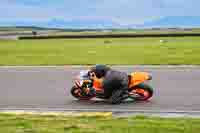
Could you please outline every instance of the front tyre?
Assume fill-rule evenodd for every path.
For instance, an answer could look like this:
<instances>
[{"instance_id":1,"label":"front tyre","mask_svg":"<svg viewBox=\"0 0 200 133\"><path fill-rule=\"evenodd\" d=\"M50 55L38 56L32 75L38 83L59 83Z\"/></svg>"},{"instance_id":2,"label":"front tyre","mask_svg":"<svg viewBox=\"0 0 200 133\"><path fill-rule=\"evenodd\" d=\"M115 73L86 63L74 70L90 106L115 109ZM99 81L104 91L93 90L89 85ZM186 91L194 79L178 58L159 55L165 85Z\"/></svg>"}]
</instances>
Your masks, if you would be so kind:
<instances>
[{"instance_id":1,"label":"front tyre","mask_svg":"<svg viewBox=\"0 0 200 133\"><path fill-rule=\"evenodd\" d=\"M89 100L93 98L95 96L89 95L84 94L82 90L80 90L82 89L75 86L74 85L71 89L71 95L77 99L80 100Z\"/></svg>"}]
</instances>

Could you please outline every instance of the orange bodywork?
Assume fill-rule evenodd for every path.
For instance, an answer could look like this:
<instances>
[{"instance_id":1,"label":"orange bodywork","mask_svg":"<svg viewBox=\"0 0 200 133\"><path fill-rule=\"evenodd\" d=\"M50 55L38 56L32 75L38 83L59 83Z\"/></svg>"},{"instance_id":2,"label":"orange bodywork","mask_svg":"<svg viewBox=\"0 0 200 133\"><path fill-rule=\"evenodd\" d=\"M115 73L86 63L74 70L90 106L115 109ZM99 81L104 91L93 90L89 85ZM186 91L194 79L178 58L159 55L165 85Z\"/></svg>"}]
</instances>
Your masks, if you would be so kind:
<instances>
[{"instance_id":1,"label":"orange bodywork","mask_svg":"<svg viewBox=\"0 0 200 133\"><path fill-rule=\"evenodd\" d=\"M102 85L101 81L95 80L93 83L93 87L94 87L96 91L102 91L103 88Z\"/></svg>"},{"instance_id":2,"label":"orange bodywork","mask_svg":"<svg viewBox=\"0 0 200 133\"><path fill-rule=\"evenodd\" d=\"M147 80L149 80L150 77L148 73L146 72L134 72L130 74L131 77L129 83L129 88L133 87ZM103 87L102 89L102 82L97 80L93 82L93 87L98 91L102 91Z\"/></svg>"},{"instance_id":3,"label":"orange bodywork","mask_svg":"<svg viewBox=\"0 0 200 133\"><path fill-rule=\"evenodd\" d=\"M148 73L146 72L134 72L130 74L131 77L129 83L129 88L133 87L147 80L149 80L150 77Z\"/></svg>"}]
</instances>

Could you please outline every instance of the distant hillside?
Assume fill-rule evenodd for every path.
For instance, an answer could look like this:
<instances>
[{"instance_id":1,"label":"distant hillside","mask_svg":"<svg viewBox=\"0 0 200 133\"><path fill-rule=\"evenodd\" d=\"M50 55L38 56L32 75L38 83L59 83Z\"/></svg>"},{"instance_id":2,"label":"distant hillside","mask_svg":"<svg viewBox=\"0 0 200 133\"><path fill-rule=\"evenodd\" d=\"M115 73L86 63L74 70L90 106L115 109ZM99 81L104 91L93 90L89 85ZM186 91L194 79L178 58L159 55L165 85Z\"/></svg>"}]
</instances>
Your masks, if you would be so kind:
<instances>
[{"instance_id":1,"label":"distant hillside","mask_svg":"<svg viewBox=\"0 0 200 133\"><path fill-rule=\"evenodd\" d=\"M163 17L159 19L151 21L146 22L142 25L137 26L140 27L200 27L200 16L171 16L167 17Z\"/></svg>"},{"instance_id":2,"label":"distant hillside","mask_svg":"<svg viewBox=\"0 0 200 133\"><path fill-rule=\"evenodd\" d=\"M150 21L145 21L144 24L136 25L134 23L130 25L121 26L120 24L116 23L111 20L102 20L98 19L98 20L89 19L87 20L83 19L65 20L61 19L57 19L55 18L48 21L37 22L31 21L22 20L20 21L8 21L1 22L0 20L0 27L1 25L18 26L15 28L22 28L40 30L46 30L46 28L50 28L55 30L60 29L101 29L124 28L142 28L161 27L200 27L200 16L169 16L167 17L162 17L159 19L154 20ZM45 28L39 28L41 27L47 27Z\"/></svg>"},{"instance_id":3,"label":"distant hillside","mask_svg":"<svg viewBox=\"0 0 200 133\"><path fill-rule=\"evenodd\" d=\"M14 29L16 28L19 29L40 30L62 30L64 29L68 31L74 31L81 30L79 31L86 30L90 30L109 29L129 29L134 28L138 29L147 28L154 28L152 27L161 28L171 28L176 27L181 28L196 27L200 27L200 16L170 16L166 17L161 17L161 18L150 21L146 21L142 24L137 25L133 24L123 26L110 20L104 20L96 19L98 20L89 19L87 20L83 19L65 20L61 19L57 19L55 18L48 21L37 22L24 20L19 21L13 21L11 22L7 21L1 22L0 20L0 26L3 25L7 25L7 29L11 28ZM0 27L0 30L6 30L6 27ZM39 28L42 27L44 28Z\"/></svg>"},{"instance_id":4,"label":"distant hillside","mask_svg":"<svg viewBox=\"0 0 200 133\"><path fill-rule=\"evenodd\" d=\"M29 26L11 26L9 27L0 27L0 31L35 31L50 30L59 30L61 29L51 28L45 28L41 27Z\"/></svg>"},{"instance_id":5,"label":"distant hillside","mask_svg":"<svg viewBox=\"0 0 200 133\"><path fill-rule=\"evenodd\" d=\"M94 29L99 28L97 29L104 28L111 28L116 27L114 28L120 27L120 25L109 20L102 20L98 19L96 20L90 19L92 20L81 19L69 20L57 19L55 18L48 21L38 22L22 20L22 21L17 20L19 21L6 22L8 21L1 22L0 20L0 26L3 25L17 26L24 27L30 26L33 27L37 26L38 27L54 28L58 28L62 29L64 28L71 29Z\"/></svg>"},{"instance_id":6,"label":"distant hillside","mask_svg":"<svg viewBox=\"0 0 200 133\"><path fill-rule=\"evenodd\" d=\"M51 27L64 28L83 28L88 29L92 28L90 29L101 28L106 28L119 27L120 25L109 20L80 20L82 19L78 20L70 20L68 21L60 19L54 19L50 20L47 24L47 27Z\"/></svg>"}]
</instances>

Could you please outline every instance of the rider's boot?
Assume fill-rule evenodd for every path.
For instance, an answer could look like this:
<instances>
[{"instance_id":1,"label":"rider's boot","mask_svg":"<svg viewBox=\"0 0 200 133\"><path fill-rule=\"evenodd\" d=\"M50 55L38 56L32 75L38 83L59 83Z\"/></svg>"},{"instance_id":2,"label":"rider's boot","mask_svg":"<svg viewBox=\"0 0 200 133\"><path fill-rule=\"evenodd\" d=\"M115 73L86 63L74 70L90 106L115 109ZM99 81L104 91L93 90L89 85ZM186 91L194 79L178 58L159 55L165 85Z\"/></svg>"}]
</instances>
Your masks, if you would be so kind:
<instances>
[{"instance_id":1,"label":"rider's boot","mask_svg":"<svg viewBox=\"0 0 200 133\"><path fill-rule=\"evenodd\" d=\"M134 102L135 100L135 98L130 96L128 90L127 91L126 90L122 96L122 103L128 103L126 102L130 103L128 102Z\"/></svg>"}]
</instances>

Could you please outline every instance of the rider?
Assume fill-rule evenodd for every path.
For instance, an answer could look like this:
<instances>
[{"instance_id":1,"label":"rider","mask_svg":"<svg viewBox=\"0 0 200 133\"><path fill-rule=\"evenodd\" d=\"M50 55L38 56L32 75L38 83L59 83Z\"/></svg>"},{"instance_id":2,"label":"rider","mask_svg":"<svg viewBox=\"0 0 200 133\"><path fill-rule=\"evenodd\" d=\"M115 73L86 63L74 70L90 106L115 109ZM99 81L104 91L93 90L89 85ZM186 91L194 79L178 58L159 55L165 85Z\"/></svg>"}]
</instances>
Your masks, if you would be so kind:
<instances>
[{"instance_id":1,"label":"rider","mask_svg":"<svg viewBox=\"0 0 200 133\"><path fill-rule=\"evenodd\" d=\"M102 84L102 85L104 92L103 91L104 98L109 99L109 102L113 104L118 104L120 103L127 98L128 98L128 76L125 72L121 72L119 71L113 70L109 67L105 65L97 65L93 67L92 67L90 71L89 72L90 79L95 80L99 80Z\"/></svg>"}]
</instances>

